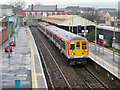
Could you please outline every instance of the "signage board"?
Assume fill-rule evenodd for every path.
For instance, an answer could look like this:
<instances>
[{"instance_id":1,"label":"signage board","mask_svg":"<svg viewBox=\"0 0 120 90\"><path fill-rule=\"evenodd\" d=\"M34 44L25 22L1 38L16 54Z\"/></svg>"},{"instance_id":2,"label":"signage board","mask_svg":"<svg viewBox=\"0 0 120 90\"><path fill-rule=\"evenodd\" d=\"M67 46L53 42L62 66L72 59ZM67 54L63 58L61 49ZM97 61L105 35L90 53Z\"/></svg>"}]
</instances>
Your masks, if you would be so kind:
<instances>
[{"instance_id":1,"label":"signage board","mask_svg":"<svg viewBox=\"0 0 120 90\"><path fill-rule=\"evenodd\" d=\"M104 36L100 34L99 35L99 39L102 39L103 41Z\"/></svg>"}]
</instances>

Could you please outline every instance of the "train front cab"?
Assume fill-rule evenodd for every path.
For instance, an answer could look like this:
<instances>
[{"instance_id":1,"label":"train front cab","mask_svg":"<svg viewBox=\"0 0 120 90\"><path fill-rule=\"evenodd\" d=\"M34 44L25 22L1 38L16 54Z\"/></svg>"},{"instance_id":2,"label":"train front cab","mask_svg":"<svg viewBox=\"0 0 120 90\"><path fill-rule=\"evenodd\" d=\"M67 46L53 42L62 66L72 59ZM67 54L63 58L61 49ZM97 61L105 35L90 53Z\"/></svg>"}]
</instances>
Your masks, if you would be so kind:
<instances>
[{"instance_id":1,"label":"train front cab","mask_svg":"<svg viewBox=\"0 0 120 90\"><path fill-rule=\"evenodd\" d=\"M74 41L69 41L68 45L69 43L68 47L69 45L68 50L68 54L70 57L69 61L70 65L82 64L83 65L87 64L87 60L89 51L88 46L88 41L86 40L72 40Z\"/></svg>"}]
</instances>

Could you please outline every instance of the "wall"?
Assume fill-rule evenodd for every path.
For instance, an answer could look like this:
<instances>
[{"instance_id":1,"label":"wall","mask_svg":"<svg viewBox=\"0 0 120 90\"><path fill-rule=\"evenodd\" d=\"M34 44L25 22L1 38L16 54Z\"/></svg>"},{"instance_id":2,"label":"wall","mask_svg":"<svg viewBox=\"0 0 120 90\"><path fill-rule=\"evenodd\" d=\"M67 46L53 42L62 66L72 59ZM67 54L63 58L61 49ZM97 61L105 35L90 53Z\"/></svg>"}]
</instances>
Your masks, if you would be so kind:
<instances>
[{"instance_id":1,"label":"wall","mask_svg":"<svg viewBox=\"0 0 120 90\"><path fill-rule=\"evenodd\" d=\"M48 13L49 15L49 11L29 11L25 11L25 13L29 13L29 15L33 15L31 14L34 12L36 16L38 13L39 12L41 12L41 15L40 16L49 16ZM55 15L55 12L57 12L57 15L66 15L67 13L63 11L50 11L52 14L50 15ZM47 15L45 15L45 14L46 14Z\"/></svg>"},{"instance_id":2,"label":"wall","mask_svg":"<svg viewBox=\"0 0 120 90\"><path fill-rule=\"evenodd\" d=\"M22 17L25 17L25 12L21 9L19 10L18 10L17 14L20 15L22 15Z\"/></svg>"},{"instance_id":3,"label":"wall","mask_svg":"<svg viewBox=\"0 0 120 90\"><path fill-rule=\"evenodd\" d=\"M2 43L2 31L0 31L0 46Z\"/></svg>"},{"instance_id":4,"label":"wall","mask_svg":"<svg viewBox=\"0 0 120 90\"><path fill-rule=\"evenodd\" d=\"M4 43L8 38L8 28L3 29L0 33L0 45ZM12 27L13 26L15 25L12 23L10 25L10 30L9 28L10 32L10 36L13 34ZM13 29L14 31L14 26Z\"/></svg>"}]
</instances>

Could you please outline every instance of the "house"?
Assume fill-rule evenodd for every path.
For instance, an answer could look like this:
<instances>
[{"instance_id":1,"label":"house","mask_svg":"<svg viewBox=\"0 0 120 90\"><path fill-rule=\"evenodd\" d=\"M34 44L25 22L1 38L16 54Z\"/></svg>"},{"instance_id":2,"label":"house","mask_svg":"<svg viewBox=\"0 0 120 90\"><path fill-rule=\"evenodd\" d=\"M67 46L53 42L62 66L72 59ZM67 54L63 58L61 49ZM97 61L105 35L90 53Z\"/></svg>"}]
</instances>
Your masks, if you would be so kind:
<instances>
[{"instance_id":1,"label":"house","mask_svg":"<svg viewBox=\"0 0 120 90\"><path fill-rule=\"evenodd\" d=\"M100 24L104 25L105 23L105 17L106 13L98 13L98 18L97 23Z\"/></svg>"},{"instance_id":2,"label":"house","mask_svg":"<svg viewBox=\"0 0 120 90\"><path fill-rule=\"evenodd\" d=\"M117 12L117 9L115 8L99 8L97 9L98 13L102 13L113 12Z\"/></svg>"},{"instance_id":3,"label":"house","mask_svg":"<svg viewBox=\"0 0 120 90\"><path fill-rule=\"evenodd\" d=\"M106 13L104 19L105 17L105 25L107 26L111 26L111 17L109 12Z\"/></svg>"},{"instance_id":4,"label":"house","mask_svg":"<svg viewBox=\"0 0 120 90\"><path fill-rule=\"evenodd\" d=\"M3 18L0 18L0 45L2 45L8 38L8 16L4 16ZM14 19L12 18L10 18L9 21L9 31L10 37L13 33L14 29L14 21L13 23Z\"/></svg>"},{"instance_id":5,"label":"house","mask_svg":"<svg viewBox=\"0 0 120 90\"><path fill-rule=\"evenodd\" d=\"M10 5L2 4L4 5L0 5L0 17L4 16L13 15L14 15L12 8L12 6Z\"/></svg>"},{"instance_id":6,"label":"house","mask_svg":"<svg viewBox=\"0 0 120 90\"><path fill-rule=\"evenodd\" d=\"M110 16L111 26L114 26L114 17L115 19L116 24L118 22L116 21L118 16L118 15L117 11L116 13L114 12L110 12L109 14Z\"/></svg>"},{"instance_id":7,"label":"house","mask_svg":"<svg viewBox=\"0 0 120 90\"><path fill-rule=\"evenodd\" d=\"M80 7L81 13L83 13L87 14L95 11L94 8L90 7Z\"/></svg>"},{"instance_id":8,"label":"house","mask_svg":"<svg viewBox=\"0 0 120 90\"><path fill-rule=\"evenodd\" d=\"M118 16L118 13L116 12L107 12L105 16L105 24L108 26L114 26L114 21L117 23L116 21ZM115 17L115 21L114 19Z\"/></svg>"},{"instance_id":9,"label":"house","mask_svg":"<svg viewBox=\"0 0 120 90\"><path fill-rule=\"evenodd\" d=\"M100 24L111 25L111 16L112 14L110 13L116 13L117 11L117 9L115 8L98 8L97 10L99 19L98 22ZM110 16L110 14L111 14L111 15Z\"/></svg>"},{"instance_id":10,"label":"house","mask_svg":"<svg viewBox=\"0 0 120 90\"><path fill-rule=\"evenodd\" d=\"M17 15L21 15L23 17L27 16L26 15L24 11L25 10L20 9L19 11L18 9Z\"/></svg>"},{"instance_id":11,"label":"house","mask_svg":"<svg viewBox=\"0 0 120 90\"><path fill-rule=\"evenodd\" d=\"M32 5L28 7L28 8L24 10L25 14L25 16L30 16L28 15L34 16L38 15L36 16L42 16L46 17L52 15L64 15L68 13L64 12L64 10L62 9L60 9L56 6L58 5L33 5L32 3Z\"/></svg>"},{"instance_id":12,"label":"house","mask_svg":"<svg viewBox=\"0 0 120 90\"><path fill-rule=\"evenodd\" d=\"M85 14L88 13L86 14L93 12L94 10L94 8L89 7L85 7L73 6L68 6L64 9L69 13L67 14L74 15L79 15L82 14L80 15Z\"/></svg>"},{"instance_id":13,"label":"house","mask_svg":"<svg viewBox=\"0 0 120 90\"><path fill-rule=\"evenodd\" d=\"M79 6L67 6L65 9L66 13L67 11L69 15L78 15L81 11Z\"/></svg>"}]
</instances>

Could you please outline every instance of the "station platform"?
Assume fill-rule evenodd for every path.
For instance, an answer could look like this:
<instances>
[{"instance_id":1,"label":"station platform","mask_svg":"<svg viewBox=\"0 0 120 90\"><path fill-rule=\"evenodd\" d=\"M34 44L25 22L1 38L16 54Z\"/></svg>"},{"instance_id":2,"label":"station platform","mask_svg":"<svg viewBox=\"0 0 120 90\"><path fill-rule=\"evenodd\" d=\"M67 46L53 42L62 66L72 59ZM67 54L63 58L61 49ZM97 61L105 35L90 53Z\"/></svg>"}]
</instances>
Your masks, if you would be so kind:
<instances>
[{"instance_id":1,"label":"station platform","mask_svg":"<svg viewBox=\"0 0 120 90\"><path fill-rule=\"evenodd\" d=\"M8 52L5 52L4 47L8 45L8 41L7 41L2 45L0 47L0 75L1 73L0 80L1 78L0 83L2 84L0 84L2 88L15 88L15 80L20 80L21 88L44 88L48 89L47 84L43 70L43 69L39 55L35 42L31 33L28 27L21 27L18 33L18 37L16 34L16 46L14 46L12 47L13 51L10 54L10 58L8 58ZM10 40L13 41L14 39L13 35Z\"/></svg>"},{"instance_id":2,"label":"station platform","mask_svg":"<svg viewBox=\"0 0 120 90\"><path fill-rule=\"evenodd\" d=\"M101 46L100 49L100 54L98 51L98 45L96 51L95 50L95 44L91 43L89 45L89 49L90 53L89 51L89 56L92 60L105 69L119 79L120 79L120 56L116 51L115 56L114 60L113 58L113 51L106 48L104 48L104 55L103 54L103 49Z\"/></svg>"}]
</instances>

